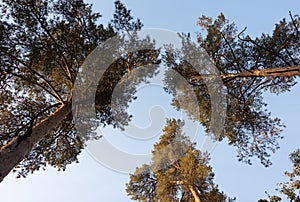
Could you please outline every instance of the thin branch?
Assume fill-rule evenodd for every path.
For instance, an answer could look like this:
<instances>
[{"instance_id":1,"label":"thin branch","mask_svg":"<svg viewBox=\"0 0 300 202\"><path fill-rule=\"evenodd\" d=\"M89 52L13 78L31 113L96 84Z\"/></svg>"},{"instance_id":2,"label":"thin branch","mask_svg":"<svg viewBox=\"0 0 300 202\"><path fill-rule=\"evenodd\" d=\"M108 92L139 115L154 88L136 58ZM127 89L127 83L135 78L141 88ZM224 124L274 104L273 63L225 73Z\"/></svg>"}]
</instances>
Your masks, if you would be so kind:
<instances>
[{"instance_id":1,"label":"thin branch","mask_svg":"<svg viewBox=\"0 0 300 202\"><path fill-rule=\"evenodd\" d=\"M55 107L57 107L61 105L61 103L57 103L52 105L51 105L47 107L41 111L31 118L31 120L35 120L41 115L51 109ZM12 131L9 133L7 133L7 135L15 133L18 133L25 129L30 123L32 121L30 121L24 125L20 128L16 130Z\"/></svg>"},{"instance_id":2,"label":"thin branch","mask_svg":"<svg viewBox=\"0 0 300 202\"><path fill-rule=\"evenodd\" d=\"M220 54L221 58L222 57L229 63L233 66L234 66L236 65L225 56L226 55Z\"/></svg>"},{"instance_id":3,"label":"thin branch","mask_svg":"<svg viewBox=\"0 0 300 202\"><path fill-rule=\"evenodd\" d=\"M245 94L253 85L256 80L254 79L253 78L250 84L249 84L247 88L246 88L242 94L245 95ZM251 95L251 93L247 93L249 94L247 96Z\"/></svg>"},{"instance_id":4,"label":"thin branch","mask_svg":"<svg viewBox=\"0 0 300 202\"><path fill-rule=\"evenodd\" d=\"M37 82L35 82L28 78L22 75L17 74L13 72L9 71L8 73L12 75L13 76L20 78L20 79L28 81L35 85L36 85L53 97L59 102L61 102L59 97L55 96L57 95L55 94L46 88L44 88L46 87Z\"/></svg>"},{"instance_id":5,"label":"thin branch","mask_svg":"<svg viewBox=\"0 0 300 202\"><path fill-rule=\"evenodd\" d=\"M242 41L244 41L244 40L241 36L247 29L247 27L245 27L238 35L238 39Z\"/></svg>"},{"instance_id":6,"label":"thin branch","mask_svg":"<svg viewBox=\"0 0 300 202\"><path fill-rule=\"evenodd\" d=\"M290 52L287 48L284 48L289 57L292 61L295 66L297 63L294 58L293 58L291 53Z\"/></svg>"},{"instance_id":7,"label":"thin branch","mask_svg":"<svg viewBox=\"0 0 300 202\"><path fill-rule=\"evenodd\" d=\"M232 64L237 67L239 71L242 71L241 68L242 70L242 67L237 58L231 45L229 41L228 41L223 33L224 32L220 32L222 37L225 41L225 42L229 47L231 53L233 57L236 62L237 65Z\"/></svg>"},{"instance_id":8,"label":"thin branch","mask_svg":"<svg viewBox=\"0 0 300 202\"><path fill-rule=\"evenodd\" d=\"M292 15L291 11L289 11L289 14L291 19L296 31L297 35L300 36L300 30L299 32L298 27Z\"/></svg>"},{"instance_id":9,"label":"thin branch","mask_svg":"<svg viewBox=\"0 0 300 202\"><path fill-rule=\"evenodd\" d=\"M246 28L243 30L242 31L238 36L239 39L246 42L249 42L262 49L268 52L269 52L280 59L286 64L289 66L291 65L290 63L281 56L280 55L279 53L275 53L274 51L262 46L262 45L259 44L250 38L250 36L248 36L245 38L244 39L240 37L240 34L242 34L246 29Z\"/></svg>"},{"instance_id":10,"label":"thin branch","mask_svg":"<svg viewBox=\"0 0 300 202\"><path fill-rule=\"evenodd\" d=\"M260 83L253 89L251 91L248 95L250 95L256 91L258 89L263 89L261 88L266 87L266 84L270 82L270 79L269 79L265 80L265 81Z\"/></svg>"}]
</instances>

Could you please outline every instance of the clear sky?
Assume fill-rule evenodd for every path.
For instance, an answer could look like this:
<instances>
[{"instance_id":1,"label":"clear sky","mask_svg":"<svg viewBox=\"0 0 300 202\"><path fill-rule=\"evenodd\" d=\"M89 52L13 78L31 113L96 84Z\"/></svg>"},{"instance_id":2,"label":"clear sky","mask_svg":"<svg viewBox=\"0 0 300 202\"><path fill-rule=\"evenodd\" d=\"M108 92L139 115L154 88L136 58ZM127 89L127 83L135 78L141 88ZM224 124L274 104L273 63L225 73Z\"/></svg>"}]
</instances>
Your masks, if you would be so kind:
<instances>
[{"instance_id":1,"label":"clear sky","mask_svg":"<svg viewBox=\"0 0 300 202\"><path fill-rule=\"evenodd\" d=\"M33 174L24 179L16 179L12 173L0 184L0 202L64 202L68 201L77 202L85 201L90 202L117 202L130 201L125 192L125 184L128 180L128 176L108 169L97 162L84 150L80 156L80 163L69 166L66 172L58 172L49 166L45 171L40 171ZM295 14L299 14L300 8L300 2L296 0L276 1L267 0L239 1L235 0L221 1L214 0L206 1L202 0L192 1L167 0L161 1L157 0L145 1L128 0L123 1L127 7L131 9L134 16L140 18L146 28L158 28L167 29L178 32L187 32L194 33L200 30L196 25L196 21L199 16L204 15L215 17L222 11L229 20L236 23L240 29L248 26L247 33L256 37L262 33L269 33L274 29L274 24L284 17L288 19L290 10ZM300 147L298 130L300 107L300 86L296 85L291 92L277 96L266 94L265 98L273 115L281 118L287 126L283 133L285 137L280 143L281 147L272 158L273 165L268 169L257 163L250 166L237 162L235 149L223 143L218 144L212 154L211 164L216 175L215 181L226 194L237 197L237 202L253 202L266 197L265 192L274 193L276 182L287 180L283 176L284 171L292 168L288 158L289 153ZM88 1L94 4L94 10L102 13L104 22L112 18L114 5L112 0L98 0L96 1ZM158 90L148 89L149 98L145 97L145 101L155 96L161 96L162 92ZM140 101L136 107L146 111L150 109ZM159 100L155 103L149 103L155 105L160 105ZM145 122L149 121L149 117L144 116ZM129 149L123 144L123 150Z\"/></svg>"}]
</instances>

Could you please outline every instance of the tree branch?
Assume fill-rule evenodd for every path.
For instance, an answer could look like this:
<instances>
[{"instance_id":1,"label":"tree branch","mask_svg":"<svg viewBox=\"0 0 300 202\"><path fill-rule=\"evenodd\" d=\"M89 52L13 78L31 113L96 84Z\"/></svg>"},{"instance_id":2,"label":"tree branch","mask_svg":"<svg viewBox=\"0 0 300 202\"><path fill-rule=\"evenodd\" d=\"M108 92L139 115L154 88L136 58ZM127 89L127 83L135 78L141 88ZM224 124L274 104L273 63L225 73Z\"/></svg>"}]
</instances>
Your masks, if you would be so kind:
<instances>
[{"instance_id":1,"label":"tree branch","mask_svg":"<svg viewBox=\"0 0 300 202\"><path fill-rule=\"evenodd\" d=\"M57 103L52 105L51 105L47 107L41 111L31 118L31 119L35 120L41 115L51 109L55 107L57 107L61 105L61 103ZM8 134L18 133L20 132L27 127L30 123L29 121L28 123L23 126L20 128L9 133L5 133Z\"/></svg>"},{"instance_id":2,"label":"tree branch","mask_svg":"<svg viewBox=\"0 0 300 202\"><path fill-rule=\"evenodd\" d=\"M290 66L291 64L284 58L279 54L279 52L277 53L272 50L269 49L259 44L252 39L251 39L249 35L245 38L244 39L240 37L240 34L242 34L246 29L246 27L239 35L238 33L238 38L242 41L249 42L262 49L269 52L273 55L277 57L282 60L285 64Z\"/></svg>"},{"instance_id":3,"label":"tree branch","mask_svg":"<svg viewBox=\"0 0 300 202\"><path fill-rule=\"evenodd\" d=\"M223 79L230 78L252 77L285 77L300 76L300 66L287 66L289 67L280 68L282 67L276 68L265 69L259 70L255 70L252 72L247 71L243 71L239 73L225 74L221 75L222 80Z\"/></svg>"},{"instance_id":4,"label":"tree branch","mask_svg":"<svg viewBox=\"0 0 300 202\"><path fill-rule=\"evenodd\" d=\"M298 27L292 15L291 11L289 11L289 14L291 19L296 31L297 35L300 36L300 31L299 33Z\"/></svg>"},{"instance_id":5,"label":"tree branch","mask_svg":"<svg viewBox=\"0 0 300 202\"><path fill-rule=\"evenodd\" d=\"M238 73L233 73L217 75L218 74L204 74L192 76L189 78L196 81L205 78L209 79L213 79L219 77L221 77L223 80L227 79L234 80L232 79L242 78L246 78L265 77L287 77L300 76L300 66L290 66L286 67L272 68L257 70L252 71L254 72L250 72L246 70Z\"/></svg>"},{"instance_id":6,"label":"tree branch","mask_svg":"<svg viewBox=\"0 0 300 202\"><path fill-rule=\"evenodd\" d=\"M67 60L56 40L50 32L43 23L37 14L37 11L34 7L32 13L33 15L39 23L44 31L45 31L50 38L56 46L60 54L61 55L66 66L66 68L61 67L63 68L62 69L66 75L70 80L73 84L74 82L74 80L71 73L70 69L71 69L70 65L69 65Z\"/></svg>"}]
</instances>

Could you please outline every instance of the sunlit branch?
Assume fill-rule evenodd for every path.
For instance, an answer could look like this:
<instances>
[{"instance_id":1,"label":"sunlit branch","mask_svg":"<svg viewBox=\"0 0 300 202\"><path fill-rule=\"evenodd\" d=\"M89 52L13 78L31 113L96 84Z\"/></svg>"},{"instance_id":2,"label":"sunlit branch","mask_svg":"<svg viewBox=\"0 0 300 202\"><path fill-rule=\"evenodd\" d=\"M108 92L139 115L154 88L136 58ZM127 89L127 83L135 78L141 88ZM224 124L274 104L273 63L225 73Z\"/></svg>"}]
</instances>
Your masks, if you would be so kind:
<instances>
[{"instance_id":1,"label":"sunlit branch","mask_svg":"<svg viewBox=\"0 0 300 202\"><path fill-rule=\"evenodd\" d=\"M64 72L68 78L69 78L72 83L74 83L74 80L71 74L70 68L71 69L69 64L68 63L68 62L63 52L58 44L56 40L50 32L46 27L37 14L37 12L32 11L33 15L39 23L40 24L42 28L47 34L51 39L57 47L58 50L63 59L64 62L66 66L66 68L65 69L62 65L61 67Z\"/></svg>"},{"instance_id":2,"label":"sunlit branch","mask_svg":"<svg viewBox=\"0 0 300 202\"><path fill-rule=\"evenodd\" d=\"M222 75L212 74L202 74L194 76L191 76L191 79L196 80L196 81L204 78L209 79L214 79L219 77L223 79L224 80L230 79L231 80L239 78L248 78L267 77L287 77L300 76L300 66L287 66L289 67L269 68L271 69L254 70L253 72L245 71L247 70L238 73L220 74Z\"/></svg>"},{"instance_id":3,"label":"sunlit branch","mask_svg":"<svg viewBox=\"0 0 300 202\"><path fill-rule=\"evenodd\" d=\"M239 73L225 74L221 75L222 80L223 79L232 78L252 77L285 77L300 76L300 66L287 66L289 67L280 68L282 67L276 68L265 69L259 70L254 70L253 72L245 71Z\"/></svg>"}]
</instances>

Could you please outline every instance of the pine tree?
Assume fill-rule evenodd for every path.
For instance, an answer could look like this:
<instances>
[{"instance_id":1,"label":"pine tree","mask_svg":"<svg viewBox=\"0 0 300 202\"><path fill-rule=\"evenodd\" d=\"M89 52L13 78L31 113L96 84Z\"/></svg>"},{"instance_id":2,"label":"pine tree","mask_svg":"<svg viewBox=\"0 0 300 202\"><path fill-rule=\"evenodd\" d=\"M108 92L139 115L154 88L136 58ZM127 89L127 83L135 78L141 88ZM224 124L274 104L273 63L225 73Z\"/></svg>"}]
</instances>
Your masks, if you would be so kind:
<instances>
[{"instance_id":1,"label":"pine tree","mask_svg":"<svg viewBox=\"0 0 300 202\"><path fill-rule=\"evenodd\" d=\"M184 135L182 128L184 123L179 120L172 119L167 121L167 124L163 130L163 134L160 138L159 142L155 144L152 153L152 159L150 165L145 164L138 168L137 167L134 173L130 175L130 179L126 190L131 199L139 201L193 201L197 202L204 201L233 201L233 199L228 198L224 193L220 191L217 185L213 183L214 174L212 171L212 167L208 165L209 159L207 153L203 153L196 149L196 145L189 140L187 136Z\"/></svg>"},{"instance_id":2,"label":"pine tree","mask_svg":"<svg viewBox=\"0 0 300 202\"><path fill-rule=\"evenodd\" d=\"M110 125L121 128L129 122L130 116L126 113L120 114L119 120L113 119L112 109L110 103L113 90L122 77L130 70L140 65L155 64L157 59L158 51L154 50L136 52L123 56L108 67L103 78L99 82L96 97L85 99L95 99L96 113L99 120L88 120L82 128L87 128L86 136L79 136L74 127L72 111L72 99L74 84L79 70L88 55L98 46L108 39L126 32L135 32L143 27L140 21L133 19L130 12L120 1L116 1L114 18L105 26L99 22L101 15L92 11L92 5L86 3L82 0L15 0L11 1L3 0L0 5L1 12L0 19L0 118L0 182L13 168L17 168L19 176L25 176L29 173L44 167L48 164L58 168L64 170L68 164L78 161L77 157L84 145L85 140L99 138L94 131L99 125ZM135 85L126 87L123 92L125 99L119 102L119 110L124 112L129 102L134 100ZM155 68L148 68L145 73L137 78L133 78L133 82L137 84L155 73ZM140 43L152 44L149 40L145 40ZM128 44L123 42L124 50ZM128 69L128 61L131 66Z\"/></svg>"},{"instance_id":3,"label":"pine tree","mask_svg":"<svg viewBox=\"0 0 300 202\"><path fill-rule=\"evenodd\" d=\"M124 55L107 69L103 78L99 82L96 94L95 105L98 121L90 120L86 137L80 139L74 127L71 105L74 84L81 65L92 50L111 37L119 35L123 32L137 31L143 26L139 20L134 20L129 10L118 0L115 4L116 10L113 20L106 26L98 22L101 15L92 11L92 6L80 0L12 0L2 0L0 8L0 110L0 182L13 168L18 167L20 176L24 176L49 164L64 170L68 164L77 161L77 157L84 145L84 140L96 138L93 130L99 126L111 125L121 128L130 121L130 115L125 112L129 102L135 99L135 86L156 73L155 68L149 68L145 74L132 79L135 85L127 85L124 92L124 100L120 100L118 108L120 116L117 120L113 118L113 110L110 104L113 90L122 77L138 66L158 63L159 50L146 50ZM219 140L227 138L230 144L238 148L238 159L251 164L251 157L256 157L266 166L270 165L269 155L279 149L278 140L283 137L279 134L284 127L280 119L272 117L263 99L263 92L282 93L290 90L296 83L296 77L300 76L299 39L299 16L290 16L290 20L283 19L276 25L272 35L265 34L254 39L246 35L244 30L239 33L235 25L231 23L221 14L215 21L204 16L199 19L198 23L206 32L205 36L198 34L198 45L194 49L203 48L212 60L220 73L220 77L226 88L227 94L225 101L227 105L226 123L221 135L215 138ZM182 35L183 42L182 55L172 55L172 51L160 56L168 67L183 76L192 87L197 96L201 116L195 116L194 106L189 105L179 106L177 101L182 97L188 100L190 92L180 89L176 92L167 82L173 79L171 74L166 80L169 91L174 97L174 106L184 110L192 118L198 121L208 130L211 119L211 106L209 94L203 80L212 76L198 74L184 58L186 51L193 51L189 37ZM142 43L152 43L150 39Z\"/></svg>"},{"instance_id":4,"label":"pine tree","mask_svg":"<svg viewBox=\"0 0 300 202\"><path fill-rule=\"evenodd\" d=\"M276 190L282 195L286 197L286 199L292 202L300 202L300 149L297 149L297 150L290 154L290 160L292 161L293 165L293 169L291 172L287 171L285 171L284 175L290 179L286 182L278 183L278 187ZM269 196L269 201L272 202L282 201L282 198L278 196L274 195L275 196ZM264 200L266 201L268 202L268 200Z\"/></svg>"},{"instance_id":5,"label":"pine tree","mask_svg":"<svg viewBox=\"0 0 300 202\"><path fill-rule=\"evenodd\" d=\"M297 83L296 79L300 74L300 60L299 56L300 46L300 36L299 32L300 22L299 16L290 16L290 20L283 19L276 25L272 34L264 34L254 39L245 34L246 30L239 32L235 24L229 22L222 13L215 20L205 16L198 18L198 24L202 30L198 35L198 44L192 42L190 35L181 34L183 47L179 50L170 49L164 57L164 61L168 67L181 75L192 87L194 91L189 91L183 88L174 88L172 81L174 77L174 71L169 72L165 81L165 85L169 93L173 95L173 105L177 108L185 111L189 117L201 123L207 131L215 135L216 140L227 139L230 145L237 147L238 155L238 160L251 164L253 157L257 157L264 166L271 166L269 156L279 148L278 140L282 139L281 132L285 127L279 118L273 117L267 109L267 104L264 100L263 93L267 91L277 94L287 92ZM226 119L222 132L217 135L216 128L209 129L210 124L213 119L211 114L212 106L210 93L207 87L207 82L211 81L212 85L216 85L212 91L219 93L221 88L214 79L223 83L226 96L220 101L220 105L227 104ZM205 63L198 72L190 62L194 58L189 58L190 55L196 57L207 54L219 73L211 73L205 69ZM197 105L189 105L192 94L197 96Z\"/></svg>"}]
</instances>

